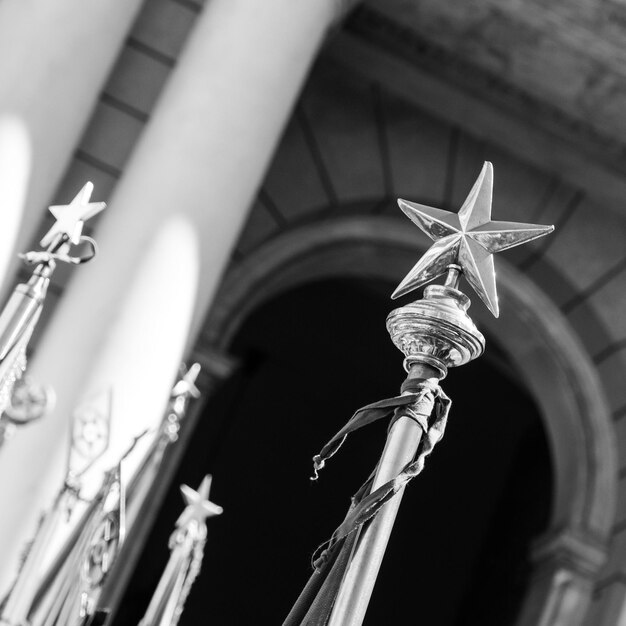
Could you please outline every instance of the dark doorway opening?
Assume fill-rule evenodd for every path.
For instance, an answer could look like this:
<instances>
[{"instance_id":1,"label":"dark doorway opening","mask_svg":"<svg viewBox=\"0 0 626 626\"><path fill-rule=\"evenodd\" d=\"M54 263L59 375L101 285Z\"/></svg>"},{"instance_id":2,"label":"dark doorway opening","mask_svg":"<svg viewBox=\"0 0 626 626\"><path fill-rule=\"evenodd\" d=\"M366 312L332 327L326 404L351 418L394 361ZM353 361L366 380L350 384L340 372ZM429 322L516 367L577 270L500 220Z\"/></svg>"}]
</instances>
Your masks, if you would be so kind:
<instances>
[{"instance_id":1,"label":"dark doorway opening","mask_svg":"<svg viewBox=\"0 0 626 626\"><path fill-rule=\"evenodd\" d=\"M168 558L167 539L183 506L177 487L181 482L197 487L205 473L213 473L212 500L225 508L222 517L211 519L203 569L188 599L180 624L280 625L310 575L309 557L342 520L352 495L371 471L383 447L386 424L374 424L353 435L315 483L310 483L311 458L360 406L397 394L403 380L402 355L393 347L385 329L385 317L393 307L387 296L393 286L350 279L312 283L285 293L256 310L242 327L231 348L242 364L238 371L207 404L182 465L169 492L115 624L137 624ZM450 373L442 384L453 403L446 435L429 459L424 472L408 486L365 622L368 626L417 623L433 626L506 626L514 622L528 582L530 544L547 526L550 508L552 479L548 446L537 408L520 383L510 362L488 337L487 355Z\"/></svg>"}]
</instances>

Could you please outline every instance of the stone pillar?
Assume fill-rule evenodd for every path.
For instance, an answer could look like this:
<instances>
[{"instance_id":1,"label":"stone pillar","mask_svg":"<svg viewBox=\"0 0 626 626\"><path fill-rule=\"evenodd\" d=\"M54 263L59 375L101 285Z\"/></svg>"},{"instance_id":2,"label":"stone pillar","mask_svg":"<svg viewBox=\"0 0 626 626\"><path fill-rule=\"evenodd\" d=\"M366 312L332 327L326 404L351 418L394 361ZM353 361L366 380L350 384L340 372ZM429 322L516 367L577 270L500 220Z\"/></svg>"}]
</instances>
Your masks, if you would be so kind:
<instances>
[{"instance_id":1,"label":"stone pillar","mask_svg":"<svg viewBox=\"0 0 626 626\"><path fill-rule=\"evenodd\" d=\"M137 262L143 247L165 216L175 212L188 216L202 238L202 281L194 323L196 331L229 257L232 248L311 63L329 25L336 17L338 0L318 0L308 3L289 0L212 0L199 20L168 85L113 197L108 215L104 217L98 233L100 248L115 247L115 251L90 272L83 273L73 288L74 293L101 292L103 285L109 297L125 291L125 284L118 280L120 270L125 272Z\"/></svg>"},{"instance_id":2,"label":"stone pillar","mask_svg":"<svg viewBox=\"0 0 626 626\"><path fill-rule=\"evenodd\" d=\"M592 533L581 531L573 532L569 529L545 536L538 541L534 547L532 556L535 566L527 591L527 599L516 622L517 626L579 626L583 623L592 598L593 586L599 572L607 557L607 549Z\"/></svg>"},{"instance_id":3,"label":"stone pillar","mask_svg":"<svg viewBox=\"0 0 626 626\"><path fill-rule=\"evenodd\" d=\"M25 217L16 248L20 250L29 245L46 207L65 169L125 38L141 5L141 0L29 0L3 0L0 4L0 114L9 114L18 119L26 131L32 154L32 173L29 183Z\"/></svg>"},{"instance_id":4,"label":"stone pillar","mask_svg":"<svg viewBox=\"0 0 626 626\"><path fill-rule=\"evenodd\" d=\"M0 117L0 269L0 286L7 283L7 268L10 262L14 245L20 225L29 176L31 155L25 127L19 119L8 116Z\"/></svg>"},{"instance_id":5,"label":"stone pillar","mask_svg":"<svg viewBox=\"0 0 626 626\"><path fill-rule=\"evenodd\" d=\"M318 48L345 3L334 0L299 2L292 0L211 0L199 17L190 39L116 190L96 235L101 252L96 261L76 272L32 362L33 377L54 384L59 400L55 413L37 427L21 433L0 457L0 475L12 474L12 480L0 483L0 562L4 568L14 567L20 544L33 532L37 510L51 499L62 478L67 418L73 407L112 385L115 404L111 429L112 449L118 452L127 447L131 434L159 422L186 342L188 347L200 326L269 161ZM184 321L192 286L174 295L193 267L187 246L195 247L191 236L159 246L152 271L144 258L157 233L163 233L167 219L178 219L198 240L198 276L192 320Z\"/></svg>"}]
</instances>

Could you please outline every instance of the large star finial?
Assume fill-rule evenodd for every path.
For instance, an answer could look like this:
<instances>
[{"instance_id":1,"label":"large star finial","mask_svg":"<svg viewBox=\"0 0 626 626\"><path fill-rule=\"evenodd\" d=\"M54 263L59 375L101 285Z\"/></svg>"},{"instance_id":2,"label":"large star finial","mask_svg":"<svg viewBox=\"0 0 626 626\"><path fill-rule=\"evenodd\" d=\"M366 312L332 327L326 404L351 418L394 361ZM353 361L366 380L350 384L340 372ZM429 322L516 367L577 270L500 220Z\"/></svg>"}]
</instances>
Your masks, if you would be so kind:
<instances>
[{"instance_id":1,"label":"large star finial","mask_svg":"<svg viewBox=\"0 0 626 626\"><path fill-rule=\"evenodd\" d=\"M80 241L84 221L92 217L104 209L106 205L104 202L90 202L91 195L93 191L93 184L88 181L68 205L60 205L50 206L49 210L56 219L56 221L50 230L45 234L40 243L43 247L47 247L55 241L59 235L66 237L68 242L77 245Z\"/></svg>"},{"instance_id":2,"label":"large star finial","mask_svg":"<svg viewBox=\"0 0 626 626\"><path fill-rule=\"evenodd\" d=\"M178 519L176 525L180 528L185 526L192 521L203 523L206 518L219 515L223 512L223 508L211 502L208 500L212 479L211 475L206 475L197 491L192 489L186 485L181 485L180 489L187 505L185 509Z\"/></svg>"},{"instance_id":3,"label":"large star finial","mask_svg":"<svg viewBox=\"0 0 626 626\"><path fill-rule=\"evenodd\" d=\"M392 299L401 296L445 273L451 265L460 268L467 280L496 318L499 314L493 254L536 239L553 231L554 227L550 226L509 222L491 221L491 208L493 181L493 166L486 161L480 174L458 214L399 199L398 204L404 213L435 242L426 252L393 292Z\"/></svg>"}]
</instances>

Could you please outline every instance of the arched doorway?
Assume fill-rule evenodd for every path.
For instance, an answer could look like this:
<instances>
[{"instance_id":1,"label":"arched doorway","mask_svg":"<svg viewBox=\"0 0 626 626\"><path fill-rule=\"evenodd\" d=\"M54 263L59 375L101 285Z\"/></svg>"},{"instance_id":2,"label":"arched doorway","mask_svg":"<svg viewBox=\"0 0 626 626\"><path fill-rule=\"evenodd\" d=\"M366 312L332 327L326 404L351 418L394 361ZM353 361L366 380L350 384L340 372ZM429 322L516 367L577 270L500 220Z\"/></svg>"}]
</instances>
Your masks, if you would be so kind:
<instances>
[{"instance_id":1,"label":"arched doorway","mask_svg":"<svg viewBox=\"0 0 626 626\"><path fill-rule=\"evenodd\" d=\"M241 365L239 372L206 406L175 482L197 482L207 470L215 476L213 498L225 507L225 516L211 521L205 566L189 599L181 624L199 624L208 613L217 624L280 624L310 574L309 558L316 545L324 541L343 517L351 495L369 474L381 451L385 437L385 423L376 424L355 435L314 485L309 482L312 455L359 406L396 394L403 377L402 358L383 329L391 283L353 278L312 281L280 294L255 309L237 332L230 349ZM428 468L407 491L365 625L410 623L416 612L424 623L448 626L513 624L528 582L530 542L547 526L550 508L551 474L548 446L537 408L518 382L506 357L494 345L489 356L451 374L443 385L456 402L444 442L429 459ZM146 596L162 569L168 533L181 505L176 488L171 491L140 567ZM491 402L485 404L485 395L475 391L489 380ZM119 624L133 623L126 608ZM530 472L527 458L534 459Z\"/></svg>"},{"instance_id":2,"label":"arched doorway","mask_svg":"<svg viewBox=\"0 0 626 626\"><path fill-rule=\"evenodd\" d=\"M497 263L502 313L497 321L478 304L470 309L470 314L484 331L495 337L516 368L539 408L548 437L554 470L553 502L548 530L536 549L533 576L520 619L520 624L581 624L590 600L592 585L603 562L614 516L616 495L616 455L613 428L603 391L592 363L562 314L534 284L500 257ZM297 285L315 279L334 276L353 276L397 283L418 256L415 234L402 223L390 218L355 216L318 221L292 230L271 240L229 272L207 324L204 342L226 350L243 320L262 302Z\"/></svg>"},{"instance_id":3,"label":"arched doorway","mask_svg":"<svg viewBox=\"0 0 626 626\"><path fill-rule=\"evenodd\" d=\"M494 320L477 304L469 311L485 332L494 337L501 351L515 373L517 387L528 390L540 413L549 444L553 469L553 498L547 526L518 616L518 624L579 624L583 620L593 580L604 558L605 543L612 522L615 496L614 452L611 440L611 428L600 385L587 358L558 311L524 276L499 259L499 284L503 314L500 320ZM262 306L304 284L336 277L394 284L416 259L415 240L411 232L391 219L355 217L331 220L295 229L269 242L227 276L205 333L204 342L223 350L230 350L245 325ZM260 446L256 455L237 459L247 480L257 481L258 490L268 495L268 507L274 498L288 498L290 490L274 492L274 473L267 470L267 450ZM297 390L301 402L294 401L290 428L300 428L308 422L298 419L298 408L305 405L316 383L314 376L303 376L288 387ZM249 576L241 591L241 602L246 602L245 589L268 568L277 566L271 552L262 562L247 566ZM255 512L241 538L251 538L263 519L263 511ZM297 457L307 465L311 453L335 430L334 426ZM478 377L485 383L478 392L488 396L492 375ZM301 363L307 358L294 338L291 348ZM460 392L452 413L460 414L467 401ZM345 420L356 407L352 402L340 412ZM363 453L369 464L379 449ZM293 528L287 527L279 540L288 540ZM344 511L347 494L337 488ZM362 307L356 307L352 314L356 325ZM329 531L341 514L330 515ZM403 377L398 367L394 391ZM380 320L379 334L389 343ZM288 437L280 440L288 451ZM458 378L470 377L459 369ZM300 562L306 562L306 555L298 555ZM271 433L271 420L264 419ZM400 520L411 520L403 512ZM440 449L446 450L445 438Z\"/></svg>"}]
</instances>

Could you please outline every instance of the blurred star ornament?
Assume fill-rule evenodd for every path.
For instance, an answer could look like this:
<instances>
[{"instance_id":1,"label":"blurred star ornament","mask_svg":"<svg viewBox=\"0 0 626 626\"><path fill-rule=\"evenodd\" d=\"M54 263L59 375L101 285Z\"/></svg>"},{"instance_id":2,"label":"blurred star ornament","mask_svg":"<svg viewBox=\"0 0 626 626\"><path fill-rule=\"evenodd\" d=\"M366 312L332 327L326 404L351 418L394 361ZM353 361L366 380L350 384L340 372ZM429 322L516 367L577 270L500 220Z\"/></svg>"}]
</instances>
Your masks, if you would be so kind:
<instances>
[{"instance_id":1,"label":"blurred star ornament","mask_svg":"<svg viewBox=\"0 0 626 626\"><path fill-rule=\"evenodd\" d=\"M200 392L196 385L201 368L197 362L187 368L183 362L179 369L179 376L171 390L170 397L160 425L144 433L145 441L134 450L126 490L126 507L125 512L127 525L130 530L129 543L133 543L133 538L146 531L146 512L163 482L161 468L166 453L178 439L181 426L186 418L188 406L191 399L200 397ZM121 560L105 585L100 601L103 606L116 606L118 594L123 587L124 570L129 566L128 560Z\"/></svg>"},{"instance_id":2,"label":"blurred star ornament","mask_svg":"<svg viewBox=\"0 0 626 626\"><path fill-rule=\"evenodd\" d=\"M224 509L208 500L211 484L211 475L206 475L197 491L183 484L180 488L187 506L176 522L176 529L170 538L169 546L171 551L170 558L153 596L145 615L138 626L176 626L183 611L185 602L191 587L200 570L207 533L206 519L221 514Z\"/></svg>"},{"instance_id":3,"label":"blurred star ornament","mask_svg":"<svg viewBox=\"0 0 626 626\"><path fill-rule=\"evenodd\" d=\"M93 191L93 185L88 181L68 205L60 205L50 206L49 210L56 220L51 229L45 234L40 243L44 248L60 240L76 245L80 243L82 235L83 223L103 210L107 205L103 202L89 202Z\"/></svg>"},{"instance_id":4,"label":"blurred star ornament","mask_svg":"<svg viewBox=\"0 0 626 626\"><path fill-rule=\"evenodd\" d=\"M185 418L189 402L193 398L197 399L201 395L195 384L201 369L199 363L195 363L187 369L185 365L181 364L179 378L172 388L167 407L160 425L146 434L151 440L149 446L141 451L142 456L140 461L129 480L127 488L127 518L131 526L141 513L142 507L152 491L155 482L158 478L159 472L166 450L178 440L181 425Z\"/></svg>"},{"instance_id":5,"label":"blurred star ornament","mask_svg":"<svg viewBox=\"0 0 626 626\"><path fill-rule=\"evenodd\" d=\"M87 183L69 205L49 207L56 220L54 224L41 240L41 244L45 249L19 255L27 265L33 265L34 269L27 283L17 285L0 315L0 414L6 411L10 405L15 383L22 375L27 366L26 353L27 347L41 313L52 274L59 262L77 265L88 261L96 255L95 242L90 238L82 235L84 221L101 211L105 206L103 202L93 203L89 201L93 188L92 183ZM70 254L72 246L80 246L77 257Z\"/></svg>"},{"instance_id":6,"label":"blurred star ornament","mask_svg":"<svg viewBox=\"0 0 626 626\"><path fill-rule=\"evenodd\" d=\"M219 515L223 512L223 508L213 503L208 499L212 480L211 475L206 475L197 491L186 485L181 485L180 489L187 506L176 522L177 527L187 527L194 523L198 525L204 524L207 518Z\"/></svg>"},{"instance_id":7,"label":"blurred star ornament","mask_svg":"<svg viewBox=\"0 0 626 626\"><path fill-rule=\"evenodd\" d=\"M193 363L188 370L183 362L180 367L180 378L174 386L172 390L170 399L172 411L177 417L177 424L185 413L188 403L191 398L198 399L201 394L196 384L201 368L200 363Z\"/></svg>"}]
</instances>

